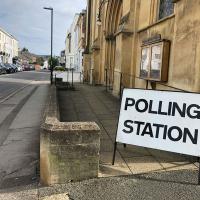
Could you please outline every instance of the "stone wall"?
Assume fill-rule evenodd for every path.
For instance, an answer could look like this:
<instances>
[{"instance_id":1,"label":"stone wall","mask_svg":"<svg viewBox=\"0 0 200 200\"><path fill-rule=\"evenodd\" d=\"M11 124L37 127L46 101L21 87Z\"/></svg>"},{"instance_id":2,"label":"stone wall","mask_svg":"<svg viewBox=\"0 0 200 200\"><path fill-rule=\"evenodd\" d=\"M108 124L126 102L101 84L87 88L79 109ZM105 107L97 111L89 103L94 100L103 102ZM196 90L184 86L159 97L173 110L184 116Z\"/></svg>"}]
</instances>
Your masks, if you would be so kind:
<instances>
[{"instance_id":1,"label":"stone wall","mask_svg":"<svg viewBox=\"0 0 200 200\"><path fill-rule=\"evenodd\" d=\"M46 185L50 185L70 182L71 181L78 181L91 178L94 178L98 176L99 161L100 139L100 130L96 123L92 122L59 122L59 112L57 100L56 89L53 85L50 90L49 101L45 113L43 122L41 126L40 151L40 178L41 184Z\"/></svg>"}]
</instances>

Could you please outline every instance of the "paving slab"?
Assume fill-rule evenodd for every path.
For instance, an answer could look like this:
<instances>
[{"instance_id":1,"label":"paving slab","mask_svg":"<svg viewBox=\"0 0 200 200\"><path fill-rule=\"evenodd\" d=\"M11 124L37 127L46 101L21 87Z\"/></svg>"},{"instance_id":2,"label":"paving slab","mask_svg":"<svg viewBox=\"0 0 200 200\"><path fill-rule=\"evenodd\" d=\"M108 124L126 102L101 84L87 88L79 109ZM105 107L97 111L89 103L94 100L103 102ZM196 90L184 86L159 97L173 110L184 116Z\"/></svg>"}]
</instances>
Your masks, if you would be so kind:
<instances>
[{"instance_id":1,"label":"paving slab","mask_svg":"<svg viewBox=\"0 0 200 200\"><path fill-rule=\"evenodd\" d=\"M125 148L123 144L118 144L117 147L117 149L121 154L123 158L141 157L148 156L152 156L146 148L135 146L129 145L128 144Z\"/></svg>"},{"instance_id":2,"label":"paving slab","mask_svg":"<svg viewBox=\"0 0 200 200\"><path fill-rule=\"evenodd\" d=\"M119 176L132 175L132 172L131 171L126 164L122 163L120 165L116 165L114 166L110 164L100 164L99 169L99 177L115 177Z\"/></svg>"},{"instance_id":3,"label":"paving slab","mask_svg":"<svg viewBox=\"0 0 200 200\"><path fill-rule=\"evenodd\" d=\"M130 168L133 174L137 174L148 173L153 172L162 171L166 170L164 168L154 157L150 156L139 156L141 157L124 158L127 164Z\"/></svg>"}]
</instances>

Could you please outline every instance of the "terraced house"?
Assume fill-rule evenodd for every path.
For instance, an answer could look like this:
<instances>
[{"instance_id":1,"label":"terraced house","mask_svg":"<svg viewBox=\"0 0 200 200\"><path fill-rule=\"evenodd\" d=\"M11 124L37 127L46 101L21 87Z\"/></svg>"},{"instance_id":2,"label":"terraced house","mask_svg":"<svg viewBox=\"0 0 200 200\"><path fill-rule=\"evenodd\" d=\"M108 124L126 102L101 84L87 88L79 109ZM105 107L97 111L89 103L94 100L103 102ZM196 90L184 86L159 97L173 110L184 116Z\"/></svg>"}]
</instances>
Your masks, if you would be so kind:
<instances>
[{"instance_id":1,"label":"terraced house","mask_svg":"<svg viewBox=\"0 0 200 200\"><path fill-rule=\"evenodd\" d=\"M18 50L19 46L18 45L18 41L15 37L8 33L4 30L1 27L0 29L0 62L9 63L13 63L13 59L18 57Z\"/></svg>"},{"instance_id":2,"label":"terraced house","mask_svg":"<svg viewBox=\"0 0 200 200\"><path fill-rule=\"evenodd\" d=\"M124 87L130 87L169 90L183 90L196 92L200 92L200 0L87 0L87 19L86 48L84 54L84 66L85 80L93 84L100 84L107 85L107 88L111 90L114 95L118 96Z\"/></svg>"}]
</instances>

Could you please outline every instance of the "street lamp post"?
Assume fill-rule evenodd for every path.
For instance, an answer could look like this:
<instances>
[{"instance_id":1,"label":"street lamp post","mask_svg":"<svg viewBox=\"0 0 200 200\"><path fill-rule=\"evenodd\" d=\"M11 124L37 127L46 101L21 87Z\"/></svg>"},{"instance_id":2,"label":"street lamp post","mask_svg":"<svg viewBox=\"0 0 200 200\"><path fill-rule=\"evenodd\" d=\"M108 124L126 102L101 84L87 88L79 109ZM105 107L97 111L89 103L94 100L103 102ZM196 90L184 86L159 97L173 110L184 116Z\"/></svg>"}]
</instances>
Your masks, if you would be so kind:
<instances>
[{"instance_id":1,"label":"street lamp post","mask_svg":"<svg viewBox=\"0 0 200 200\"><path fill-rule=\"evenodd\" d=\"M53 8L51 7L44 7L44 9L52 11L51 12L51 68L50 69L51 73L51 77L50 78L51 84L53 84L53 63L52 59L53 49Z\"/></svg>"}]
</instances>

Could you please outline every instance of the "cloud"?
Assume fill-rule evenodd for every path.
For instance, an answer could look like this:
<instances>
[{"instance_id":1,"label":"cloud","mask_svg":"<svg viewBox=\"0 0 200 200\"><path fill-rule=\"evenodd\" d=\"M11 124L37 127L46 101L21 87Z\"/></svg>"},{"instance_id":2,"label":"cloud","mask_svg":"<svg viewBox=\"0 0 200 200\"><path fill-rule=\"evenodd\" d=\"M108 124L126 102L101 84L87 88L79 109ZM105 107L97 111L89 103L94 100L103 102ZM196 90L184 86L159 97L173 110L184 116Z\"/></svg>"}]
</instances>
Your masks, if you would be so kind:
<instances>
[{"instance_id":1,"label":"cloud","mask_svg":"<svg viewBox=\"0 0 200 200\"><path fill-rule=\"evenodd\" d=\"M57 55L64 49L64 43L67 30L72 22L75 14L86 8L86 0L16 0L0 0L1 7L0 12L0 26L8 32L15 36L19 41L21 47L26 47L34 53L41 54L49 54L50 50L50 12L42 8L46 6L50 6L54 8L54 54Z\"/></svg>"}]
</instances>

